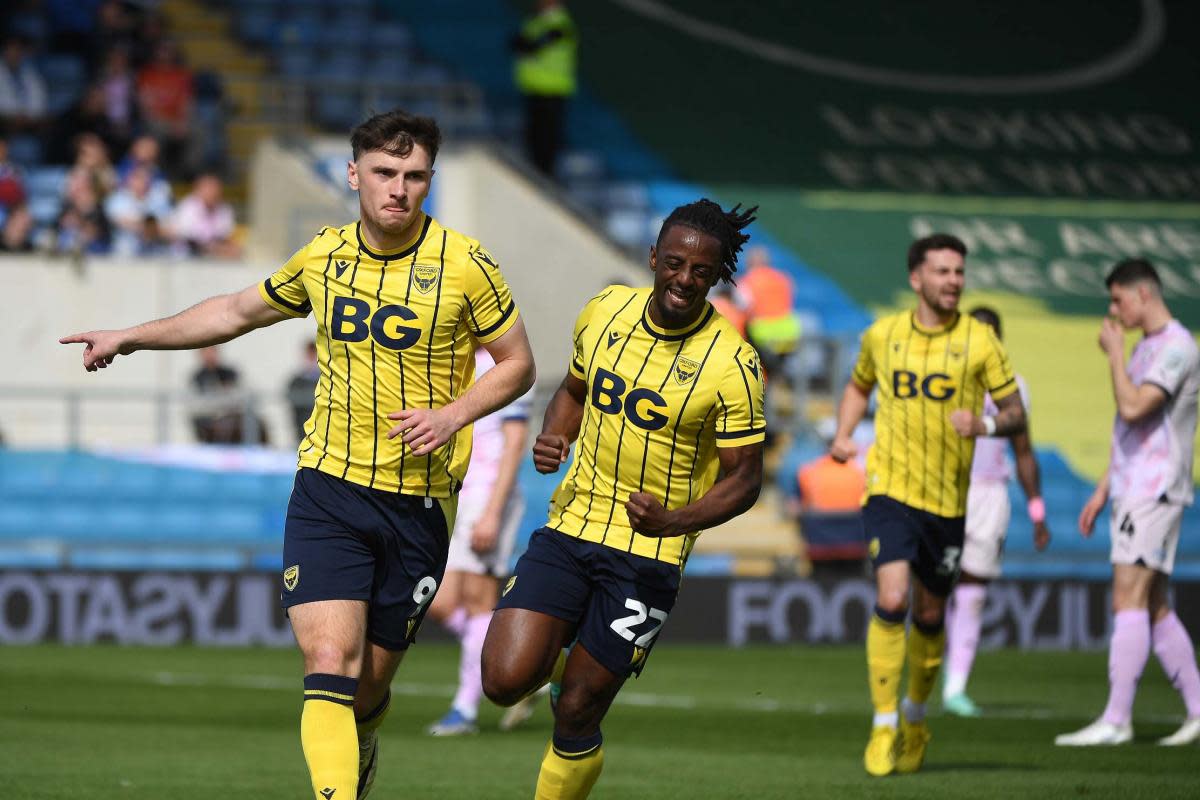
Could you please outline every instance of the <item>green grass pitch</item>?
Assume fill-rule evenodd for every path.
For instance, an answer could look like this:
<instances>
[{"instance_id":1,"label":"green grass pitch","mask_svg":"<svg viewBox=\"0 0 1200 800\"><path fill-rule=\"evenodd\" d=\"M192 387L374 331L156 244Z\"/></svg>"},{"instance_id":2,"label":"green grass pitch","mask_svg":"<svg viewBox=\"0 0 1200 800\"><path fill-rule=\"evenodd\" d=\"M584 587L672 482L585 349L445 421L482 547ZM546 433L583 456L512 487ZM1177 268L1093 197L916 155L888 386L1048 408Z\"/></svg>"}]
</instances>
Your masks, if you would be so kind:
<instances>
[{"instance_id":1,"label":"green grass pitch","mask_svg":"<svg viewBox=\"0 0 1200 800\"><path fill-rule=\"evenodd\" d=\"M1157 748L1153 740L1172 731L1182 718L1182 704L1151 658L1137 701L1134 745L1117 748L1066 749L1053 747L1053 736L1089 721L1102 709L1106 691L1104 654L985 652L979 658L971 694L991 713L979 720L963 720L931 714L933 738L923 772L871 780L860 766L870 720L861 647L724 648L671 646L668 641L654 651L644 678L629 682L605 723L606 766L592 797L604 798L919 798L1200 798L1200 748ZM0 648L0 795L4 799L137 800L296 799L312 798L298 741L301 669L298 654L288 650L161 649L45 646ZM456 674L456 653L445 645L416 646L397 675L395 703L383 731L380 774L371 799L530 798L551 723L545 707L524 728L508 735L495 732L498 709L484 709L479 736L432 740L422 730L447 708Z\"/></svg>"}]
</instances>

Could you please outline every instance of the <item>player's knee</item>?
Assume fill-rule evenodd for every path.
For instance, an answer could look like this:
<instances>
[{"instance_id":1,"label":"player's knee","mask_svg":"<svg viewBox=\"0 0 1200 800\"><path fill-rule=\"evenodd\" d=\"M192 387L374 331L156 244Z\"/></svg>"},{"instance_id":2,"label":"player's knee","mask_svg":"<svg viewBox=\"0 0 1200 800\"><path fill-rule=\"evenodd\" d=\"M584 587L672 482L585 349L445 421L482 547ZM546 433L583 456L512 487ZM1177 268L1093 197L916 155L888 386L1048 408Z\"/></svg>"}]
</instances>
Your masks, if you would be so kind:
<instances>
[{"instance_id":1,"label":"player's knee","mask_svg":"<svg viewBox=\"0 0 1200 800\"><path fill-rule=\"evenodd\" d=\"M907 591L885 589L878 592L876 603L877 607L884 612L890 615L905 614L907 611Z\"/></svg>"},{"instance_id":2,"label":"player's knee","mask_svg":"<svg viewBox=\"0 0 1200 800\"><path fill-rule=\"evenodd\" d=\"M319 642L311 645L304 649L305 669L308 674L316 673L357 677L360 670L361 655L334 642Z\"/></svg>"},{"instance_id":3,"label":"player's knee","mask_svg":"<svg viewBox=\"0 0 1200 800\"><path fill-rule=\"evenodd\" d=\"M485 648L482 660L481 678L484 694L495 704L505 707L515 704L530 691L519 678L509 664L502 659L492 657Z\"/></svg>"},{"instance_id":4,"label":"player's knee","mask_svg":"<svg viewBox=\"0 0 1200 800\"><path fill-rule=\"evenodd\" d=\"M936 608L931 609L918 609L914 610L913 617L915 623L928 630L940 628L944 623L944 609Z\"/></svg>"}]
</instances>

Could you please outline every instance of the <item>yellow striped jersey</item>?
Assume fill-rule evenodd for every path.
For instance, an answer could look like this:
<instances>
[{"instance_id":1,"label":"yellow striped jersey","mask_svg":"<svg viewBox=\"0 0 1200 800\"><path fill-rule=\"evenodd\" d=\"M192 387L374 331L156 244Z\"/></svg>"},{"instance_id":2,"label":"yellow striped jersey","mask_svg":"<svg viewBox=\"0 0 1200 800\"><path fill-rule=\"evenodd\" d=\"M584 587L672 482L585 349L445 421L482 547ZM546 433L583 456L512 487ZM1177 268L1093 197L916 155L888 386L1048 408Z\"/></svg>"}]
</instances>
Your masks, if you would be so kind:
<instances>
[{"instance_id":1,"label":"yellow striped jersey","mask_svg":"<svg viewBox=\"0 0 1200 800\"><path fill-rule=\"evenodd\" d=\"M700 318L687 329L669 330L655 325L648 316L652 290L610 286L586 305L576 321L571 373L588 384L584 413L571 466L553 497L547 526L562 533L682 566L699 531L667 539L633 533L624 505L632 492L650 493L671 510L698 500L713 486L718 473L717 447L737 447L765 440L762 371L756 352L709 303Z\"/></svg>"},{"instance_id":2,"label":"yellow striped jersey","mask_svg":"<svg viewBox=\"0 0 1200 800\"><path fill-rule=\"evenodd\" d=\"M385 434L395 424L386 414L408 408L437 408L448 404L473 383L476 345L497 339L514 325L519 313L494 258L475 240L443 227L426 215L413 242L393 251L375 252L362 240L358 223L323 230L259 287L262 298L278 311L295 317L316 316L320 378L315 391L315 405L300 446L298 463L358 484L382 490L443 498L459 490L470 457L471 429L468 425L444 446L427 456L416 457L398 438L389 441Z\"/></svg>"},{"instance_id":3,"label":"yellow striped jersey","mask_svg":"<svg viewBox=\"0 0 1200 800\"><path fill-rule=\"evenodd\" d=\"M985 392L998 401L1018 390L1009 359L991 327L961 313L942 328L923 327L912 312L903 312L880 318L865 331L852 379L863 390L878 387L878 407L875 419L875 439L867 458L867 495L885 495L913 507L946 517L964 516L975 439L960 437L949 421L950 412L961 407L981 414Z\"/></svg>"}]
</instances>

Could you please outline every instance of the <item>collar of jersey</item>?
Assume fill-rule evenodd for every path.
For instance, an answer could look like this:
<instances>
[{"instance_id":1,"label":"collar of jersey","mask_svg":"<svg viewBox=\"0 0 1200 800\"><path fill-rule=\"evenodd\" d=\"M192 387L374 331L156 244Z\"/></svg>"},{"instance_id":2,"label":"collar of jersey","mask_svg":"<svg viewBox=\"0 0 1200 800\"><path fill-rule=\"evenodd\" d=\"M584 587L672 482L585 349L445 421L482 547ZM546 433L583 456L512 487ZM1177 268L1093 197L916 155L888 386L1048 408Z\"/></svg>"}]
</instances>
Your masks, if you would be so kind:
<instances>
[{"instance_id":1,"label":"collar of jersey","mask_svg":"<svg viewBox=\"0 0 1200 800\"><path fill-rule=\"evenodd\" d=\"M713 306L709 302L706 309L694 323L686 328L680 329L669 329L661 327L654 323L650 317L649 312L650 303L653 299L653 295L648 299L641 318L642 327L653 337L666 341L679 341L696 332L708 322L714 312Z\"/></svg>"},{"instance_id":2,"label":"collar of jersey","mask_svg":"<svg viewBox=\"0 0 1200 800\"><path fill-rule=\"evenodd\" d=\"M369 256L378 260L393 260L405 257L415 252L423 241L432 222L432 217L424 213L424 221L420 231L414 241L395 250L387 251L374 251L368 247L361 235L361 221L355 224L355 232L359 249Z\"/></svg>"},{"instance_id":3,"label":"collar of jersey","mask_svg":"<svg viewBox=\"0 0 1200 800\"><path fill-rule=\"evenodd\" d=\"M962 317L962 312L957 312L955 317L949 322L942 326L928 327L922 324L916 319L915 311L910 314L910 321L914 330L925 335L934 336L949 332L955 328Z\"/></svg>"}]
</instances>

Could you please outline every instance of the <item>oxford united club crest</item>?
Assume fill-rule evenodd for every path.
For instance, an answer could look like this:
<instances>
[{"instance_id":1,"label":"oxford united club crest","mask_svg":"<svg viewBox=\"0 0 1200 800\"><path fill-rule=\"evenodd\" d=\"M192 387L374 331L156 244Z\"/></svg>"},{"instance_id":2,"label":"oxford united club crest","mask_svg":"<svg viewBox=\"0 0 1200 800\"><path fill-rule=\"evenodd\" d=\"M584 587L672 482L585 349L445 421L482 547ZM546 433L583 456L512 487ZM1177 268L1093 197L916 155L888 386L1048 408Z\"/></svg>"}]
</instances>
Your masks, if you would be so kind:
<instances>
[{"instance_id":1,"label":"oxford united club crest","mask_svg":"<svg viewBox=\"0 0 1200 800\"><path fill-rule=\"evenodd\" d=\"M293 591L298 584L300 568L299 565L292 565L284 570L283 577L284 585L287 591Z\"/></svg>"},{"instance_id":2,"label":"oxford united club crest","mask_svg":"<svg viewBox=\"0 0 1200 800\"><path fill-rule=\"evenodd\" d=\"M415 265L413 269L413 282L421 293L429 293L437 283L441 271L438 267L426 265Z\"/></svg>"},{"instance_id":3,"label":"oxford united club crest","mask_svg":"<svg viewBox=\"0 0 1200 800\"><path fill-rule=\"evenodd\" d=\"M679 357L675 363L673 372L676 382L680 385L685 385L694 378L700 366L698 362L684 357Z\"/></svg>"}]
</instances>

